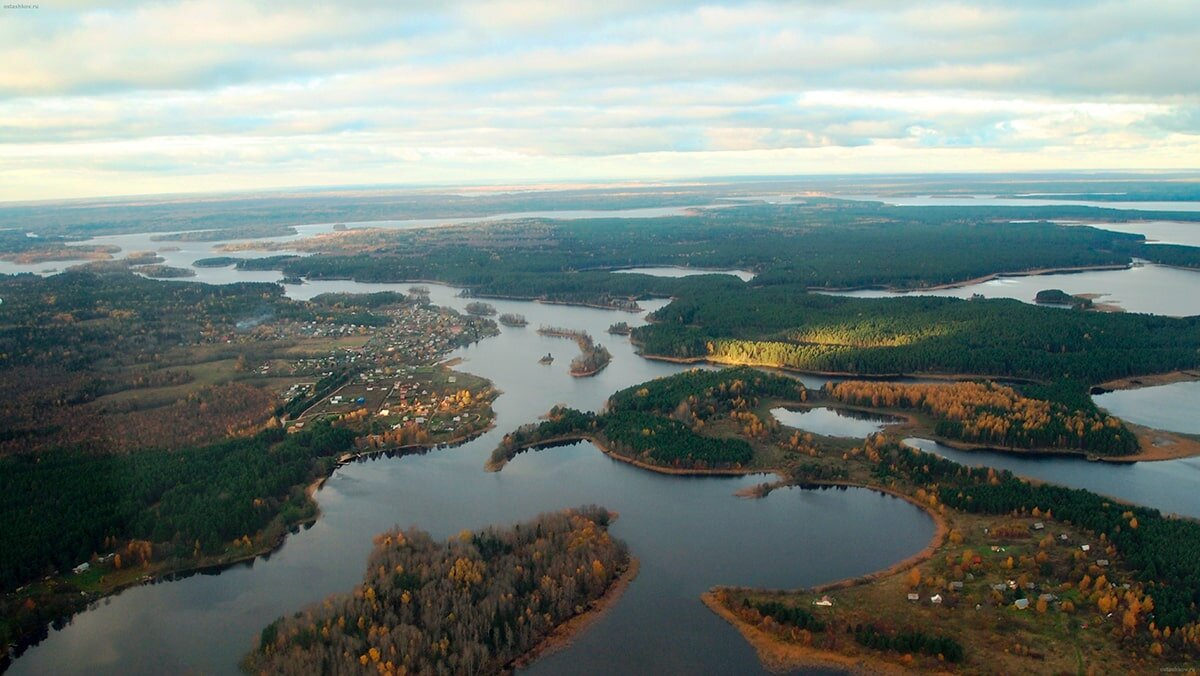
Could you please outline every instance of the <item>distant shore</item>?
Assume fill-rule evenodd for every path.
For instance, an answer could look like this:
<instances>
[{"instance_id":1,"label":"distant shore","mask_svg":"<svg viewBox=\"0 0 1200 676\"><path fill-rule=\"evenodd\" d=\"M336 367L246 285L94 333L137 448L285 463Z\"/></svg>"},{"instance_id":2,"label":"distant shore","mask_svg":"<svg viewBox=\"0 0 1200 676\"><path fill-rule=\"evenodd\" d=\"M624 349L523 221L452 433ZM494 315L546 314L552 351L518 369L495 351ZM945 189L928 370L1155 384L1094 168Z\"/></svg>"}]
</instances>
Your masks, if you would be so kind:
<instances>
[{"instance_id":1,"label":"distant shore","mask_svg":"<svg viewBox=\"0 0 1200 676\"><path fill-rule=\"evenodd\" d=\"M900 294L917 292L946 290L965 287L1003 278L1038 276L1054 274L1070 274L1094 271L1124 270L1132 268L1131 264L1104 264L1088 266L1041 268L1027 271L997 272L965 280L915 288L874 285L862 285L847 287L808 287L808 291L838 293L873 290Z\"/></svg>"}]
</instances>

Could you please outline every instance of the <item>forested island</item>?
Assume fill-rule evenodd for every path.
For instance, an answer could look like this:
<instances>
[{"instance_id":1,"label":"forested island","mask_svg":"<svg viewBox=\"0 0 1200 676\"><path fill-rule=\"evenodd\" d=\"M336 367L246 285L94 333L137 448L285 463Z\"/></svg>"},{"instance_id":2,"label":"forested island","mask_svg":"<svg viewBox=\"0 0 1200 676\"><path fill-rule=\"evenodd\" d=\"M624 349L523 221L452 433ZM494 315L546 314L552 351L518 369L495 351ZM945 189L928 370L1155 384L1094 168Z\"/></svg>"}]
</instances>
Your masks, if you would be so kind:
<instances>
[{"instance_id":1,"label":"forested island","mask_svg":"<svg viewBox=\"0 0 1200 676\"><path fill-rule=\"evenodd\" d=\"M1091 309L1095 303L1089 298L1076 295L1071 295L1059 289L1048 289L1039 291L1035 296L1035 303L1040 304L1059 305L1072 307L1078 309Z\"/></svg>"},{"instance_id":2,"label":"forested island","mask_svg":"<svg viewBox=\"0 0 1200 676\"><path fill-rule=\"evenodd\" d=\"M505 326L518 327L523 327L528 325L528 322L524 316L524 315L512 313L505 313L498 316L498 321Z\"/></svg>"},{"instance_id":3,"label":"forested island","mask_svg":"<svg viewBox=\"0 0 1200 676\"><path fill-rule=\"evenodd\" d=\"M782 427L761 412L784 401L802 406L830 402L929 415L943 434L995 444L1027 444L1033 447L1083 447L1097 453L1126 453L1133 439L1121 422L1090 407L1071 408L1076 389L1028 384L1026 392L989 382L932 384L847 381L812 392L794 379L743 367L718 371L689 371L615 392L600 415L556 407L543 421L510 432L494 453L488 467L498 469L519 452L588 439L612 456L652 469L684 473L751 467L775 470L784 479L759 487L760 497L781 486L865 486L896 495L926 509L940 526L928 550L879 573L814 589L784 592L722 587L705 596L705 602L744 633L770 667L852 666L960 669L972 673L1012 673L1022 669L1087 670L1088 666L1135 671L1188 663L1200 654L1200 576L1192 562L1200 545L1200 525L1088 492L1035 483L984 467L972 469L908 447L881 433L859 441L822 437ZM1066 649L1087 644L1083 653Z\"/></svg>"},{"instance_id":4,"label":"forested island","mask_svg":"<svg viewBox=\"0 0 1200 676\"><path fill-rule=\"evenodd\" d=\"M362 584L351 594L337 595L286 618L281 618L264 629L258 646L244 661L250 673L371 672L390 674L423 674L446 673L497 674L510 671L553 636L562 641L561 626L611 600L637 568L625 544L609 535L607 528L614 515L597 506L541 515L533 520L505 529L492 527L476 532L465 531L443 543L416 529L391 531L377 536Z\"/></svg>"},{"instance_id":5,"label":"forested island","mask_svg":"<svg viewBox=\"0 0 1200 676\"><path fill-rule=\"evenodd\" d=\"M936 297L856 298L807 293L786 286L737 289L714 289L681 297L652 315L653 322L633 330L633 338L646 356L780 367L812 372L882 375L909 374L940 374L1032 379L1042 381L1068 380L1091 384L1128 376L1161 373L1200 366L1200 317L1173 318L1142 314L1066 312L1006 299L961 299Z\"/></svg>"},{"instance_id":6,"label":"forested island","mask_svg":"<svg viewBox=\"0 0 1200 676\"><path fill-rule=\"evenodd\" d=\"M576 303L619 308L632 307L635 298L674 296L687 290L745 286L741 281L721 274L668 279L642 274L613 274L609 271L641 266L677 266L719 269L748 269L757 272L753 285L832 289L877 287L913 289L964 282L995 274L1127 266L1146 248L1142 237L1081 226L1063 226L1050 221L1068 218L1123 222L1160 216L1145 212L1077 207L893 207L880 203L814 198L791 204L744 204L728 208L701 210L689 215L646 219L621 218L563 221L532 219L424 230L364 229L281 243L236 244L237 250L291 248L315 254L307 257L283 256L238 265L272 266L288 274L315 279L353 279L367 283L429 278L470 289L474 295Z\"/></svg>"},{"instance_id":7,"label":"forested island","mask_svg":"<svg viewBox=\"0 0 1200 676\"><path fill-rule=\"evenodd\" d=\"M609 399L604 413L596 414L561 408L553 409L542 422L526 425L506 435L489 460L489 469L497 470L521 451L556 445L581 439L591 439L612 456L652 469L667 470L694 470L741 473L756 457L749 442L734 436L734 430L745 430L751 437L764 435L767 424L753 410L764 396L801 401L808 396L802 384L790 378L765 374L749 369L728 369L723 371L693 371L655 380L617 392ZM701 434L700 430L711 430L711 434Z\"/></svg>"},{"instance_id":8,"label":"forested island","mask_svg":"<svg viewBox=\"0 0 1200 676\"><path fill-rule=\"evenodd\" d=\"M611 353L602 345L595 342L591 335L586 332L556 327L548 327L544 326L537 329L540 335L566 338L576 341L581 353L571 361L569 371L572 376L579 377L587 377L595 375L605 368L611 360Z\"/></svg>"}]
</instances>

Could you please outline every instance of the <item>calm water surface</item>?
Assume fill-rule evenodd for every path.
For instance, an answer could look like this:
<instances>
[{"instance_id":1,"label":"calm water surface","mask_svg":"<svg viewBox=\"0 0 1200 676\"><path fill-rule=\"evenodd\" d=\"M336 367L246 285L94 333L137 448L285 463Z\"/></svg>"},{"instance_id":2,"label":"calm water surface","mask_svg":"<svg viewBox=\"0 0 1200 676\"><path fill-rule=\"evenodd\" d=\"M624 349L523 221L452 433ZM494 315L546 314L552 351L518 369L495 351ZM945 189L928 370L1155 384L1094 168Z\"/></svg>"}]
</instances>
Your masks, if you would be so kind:
<instances>
[{"instance_id":1,"label":"calm water surface","mask_svg":"<svg viewBox=\"0 0 1200 676\"><path fill-rule=\"evenodd\" d=\"M713 269L713 270L672 266L645 266L643 267L635 267L617 270L613 270L614 273L636 273L659 277L676 278L712 274L722 274L735 276L744 281L750 281L756 276L754 272L732 269Z\"/></svg>"},{"instance_id":2,"label":"calm water surface","mask_svg":"<svg viewBox=\"0 0 1200 676\"><path fill-rule=\"evenodd\" d=\"M611 460L588 443L520 455L500 473L485 473L484 462L503 433L561 403L594 410L616 389L680 370L678 366L637 358L627 340L603 333L618 318L641 324L641 315L522 302L494 301L498 311L524 313L532 325L526 328L502 327L501 335L455 353L466 361L460 368L492 379L503 393L496 402L497 429L466 445L415 456L361 461L338 470L316 495L323 514L314 526L290 537L273 556L222 572L131 589L80 615L14 663L14 674L115 673L231 673L267 622L332 593L349 591L361 578L373 535L394 525L420 526L440 538L493 523L508 524L547 511L593 502L620 512L612 532L627 540L641 564L641 573L617 605L568 648L532 665L533 673L761 673L755 654L735 630L706 609L697 597L716 583L797 588L881 569L923 548L934 530L925 514L905 502L865 490L777 491L761 501L734 497L733 492L765 478L694 478L659 475ZM610 345L614 362L593 379L576 379L567 374L567 358L545 367L535 361L548 351L565 356L575 348L569 342L537 335L534 327L541 323L583 328ZM323 282L289 288L296 297L346 288L362 291L408 286ZM434 302L460 308L465 303L450 286L428 285Z\"/></svg>"},{"instance_id":3,"label":"calm water surface","mask_svg":"<svg viewBox=\"0 0 1200 676\"><path fill-rule=\"evenodd\" d=\"M14 663L12 674L231 672L268 622L332 593L349 591L361 578L373 535L394 525L419 526L440 537L494 523L507 524L547 511L593 502L621 513L612 532L628 541L643 570L618 604L568 648L533 664L534 673L760 673L754 653L738 633L701 605L697 596L716 583L797 588L880 569L921 549L932 535L933 525L920 511L904 502L864 490L776 491L763 501L734 498L734 491L764 478L689 478L658 475L611 460L587 443L521 455L498 474L483 472L483 465L502 433L537 417L558 402L595 411L613 391L681 368L637 357L627 339L604 333L613 321L642 324L644 315L514 301L489 301L501 312L519 312L530 320L529 328L501 327L501 335L454 353L466 361L459 368L491 379L503 393L496 402L497 428L469 444L422 455L361 461L338 470L316 496L323 514L314 526L290 537L276 554L226 571L131 589L80 615ZM1091 490L1173 512L1200 518L1200 459L1118 466L1058 458L1035 459L990 452L962 452L922 439L910 443L963 463L992 465L1024 475ZM1200 396L1196 389L1167 386L1105 395L1097 400L1112 412L1140 423L1152 412L1164 416L1160 424L1173 430L1192 418ZM568 341L538 336L535 328L542 323L586 329L611 348L614 362L593 379L570 378L565 357L547 367L535 363L546 351L566 357L575 349ZM409 285L326 281L286 287L291 298L306 298L329 291L405 290ZM434 303L462 309L466 302L452 287L427 284ZM197 270L200 279L219 283L258 277L230 269ZM644 303L652 311L664 302Z\"/></svg>"},{"instance_id":4,"label":"calm water surface","mask_svg":"<svg viewBox=\"0 0 1200 676\"><path fill-rule=\"evenodd\" d=\"M1114 391L1093 397L1094 401L1110 413L1126 420L1152 428L1190 434L1200 434L1200 382L1182 382L1138 389Z\"/></svg>"},{"instance_id":5,"label":"calm water surface","mask_svg":"<svg viewBox=\"0 0 1200 676\"><path fill-rule=\"evenodd\" d=\"M890 424L903 421L901 418L850 410L834 409L823 407L799 410L793 410L780 407L771 409L771 414L783 425L825 436L836 437L863 438L880 431Z\"/></svg>"},{"instance_id":6,"label":"calm water surface","mask_svg":"<svg viewBox=\"0 0 1200 676\"><path fill-rule=\"evenodd\" d=\"M915 206L919 207L936 206L983 206L987 207L1004 206L1034 207L1041 206L1084 206L1113 209L1189 212L1200 211L1200 202L1192 201L1123 201L1067 200L1047 195L1043 198L1027 198L1001 197L993 195L927 196L888 196L845 194L835 194L829 196L838 199L881 202L895 206Z\"/></svg>"},{"instance_id":7,"label":"calm water surface","mask_svg":"<svg viewBox=\"0 0 1200 676\"><path fill-rule=\"evenodd\" d=\"M988 298L1012 298L1032 304L1038 291L1046 289L1060 289L1070 294L1098 294L1094 302L1114 305L1125 311L1171 316L1187 316L1200 315L1200 294L1190 290L1200 289L1200 271L1179 269L1151 264L1145 264L1127 269L1015 277L1004 277L970 285L941 290L905 292L916 295L970 298L976 293ZM876 298L897 296L901 293L882 290L860 290L845 292L828 292L832 295Z\"/></svg>"},{"instance_id":8,"label":"calm water surface","mask_svg":"<svg viewBox=\"0 0 1200 676\"><path fill-rule=\"evenodd\" d=\"M986 466L1009 470L1021 476L1039 479L1075 488L1083 488L1122 500L1155 508L1165 512L1200 518L1200 458L1128 464L1093 462L1071 457L1035 457L990 451L961 451L930 440L906 439L910 445L966 465Z\"/></svg>"}]
</instances>

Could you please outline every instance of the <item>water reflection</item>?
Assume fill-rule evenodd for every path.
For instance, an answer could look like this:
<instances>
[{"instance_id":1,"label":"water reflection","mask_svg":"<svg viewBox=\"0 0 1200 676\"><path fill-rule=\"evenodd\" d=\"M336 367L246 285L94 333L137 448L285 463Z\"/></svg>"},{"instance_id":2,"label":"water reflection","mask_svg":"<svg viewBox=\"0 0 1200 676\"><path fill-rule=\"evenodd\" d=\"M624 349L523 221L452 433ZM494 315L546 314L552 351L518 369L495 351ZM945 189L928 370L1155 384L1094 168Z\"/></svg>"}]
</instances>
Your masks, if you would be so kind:
<instances>
[{"instance_id":1,"label":"water reflection","mask_svg":"<svg viewBox=\"0 0 1200 676\"><path fill-rule=\"evenodd\" d=\"M902 418L859 411L821 407L808 409L792 410L785 408L774 408L769 412L783 425L825 436L835 437L864 438L883 429L890 424L902 422Z\"/></svg>"},{"instance_id":2,"label":"water reflection","mask_svg":"<svg viewBox=\"0 0 1200 676\"><path fill-rule=\"evenodd\" d=\"M905 502L865 490L825 491L780 490L759 501L733 497L736 490L763 481L764 477L692 478L658 475L612 460L587 443L520 455L499 474L484 472L484 463L501 434L561 403L594 411L614 390L681 370L679 365L648 361L636 355L628 339L603 333L612 321L644 322L644 315L527 302L494 300L497 311L523 313L532 324L526 328L501 327L501 335L457 351L462 369L491 379L503 393L495 403L498 428L463 446L420 455L355 462L338 470L316 495L323 514L313 527L289 537L282 549L269 558L213 576L199 575L173 582L131 589L78 617L14 663L14 674L235 672L237 659L254 644L260 629L276 617L353 586L361 577L373 535L394 525L416 525L444 538L467 528L529 519L540 512L586 503L602 504L621 514L612 531L628 541L642 571L620 602L567 649L533 664L533 673L761 673L756 654L736 631L698 602L699 594L714 585L808 586L877 570L920 550L932 535L934 526L922 512ZM613 362L595 378L571 378L564 358L545 368L535 362L544 352L572 349L568 342L536 335L540 322L588 330L611 349ZM327 291L405 289L408 285L369 285L330 281L289 287L289 294L306 297ZM452 287L426 284L435 303L461 308L466 302Z\"/></svg>"}]
</instances>

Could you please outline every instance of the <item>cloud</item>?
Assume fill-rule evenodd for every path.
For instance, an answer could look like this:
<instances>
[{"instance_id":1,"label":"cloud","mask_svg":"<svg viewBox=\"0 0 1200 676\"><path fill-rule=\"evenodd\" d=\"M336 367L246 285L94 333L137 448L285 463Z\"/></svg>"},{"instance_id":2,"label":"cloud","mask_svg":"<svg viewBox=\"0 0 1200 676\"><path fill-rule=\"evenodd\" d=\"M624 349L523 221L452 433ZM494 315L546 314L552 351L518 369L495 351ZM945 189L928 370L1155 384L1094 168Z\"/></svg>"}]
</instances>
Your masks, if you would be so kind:
<instances>
[{"instance_id":1,"label":"cloud","mask_svg":"<svg viewBox=\"0 0 1200 676\"><path fill-rule=\"evenodd\" d=\"M1200 12L1182 0L969 2L864 0L720 1L452 0L440 4L355 0L326 4L220 0L114 1L104 5L68 0L40 10L0 16L0 199L208 189L225 185L292 185L375 181L603 178L774 172L962 168L977 160L987 169L1164 167L1195 168L1200 72L1186 56L1200 53Z\"/></svg>"}]
</instances>

